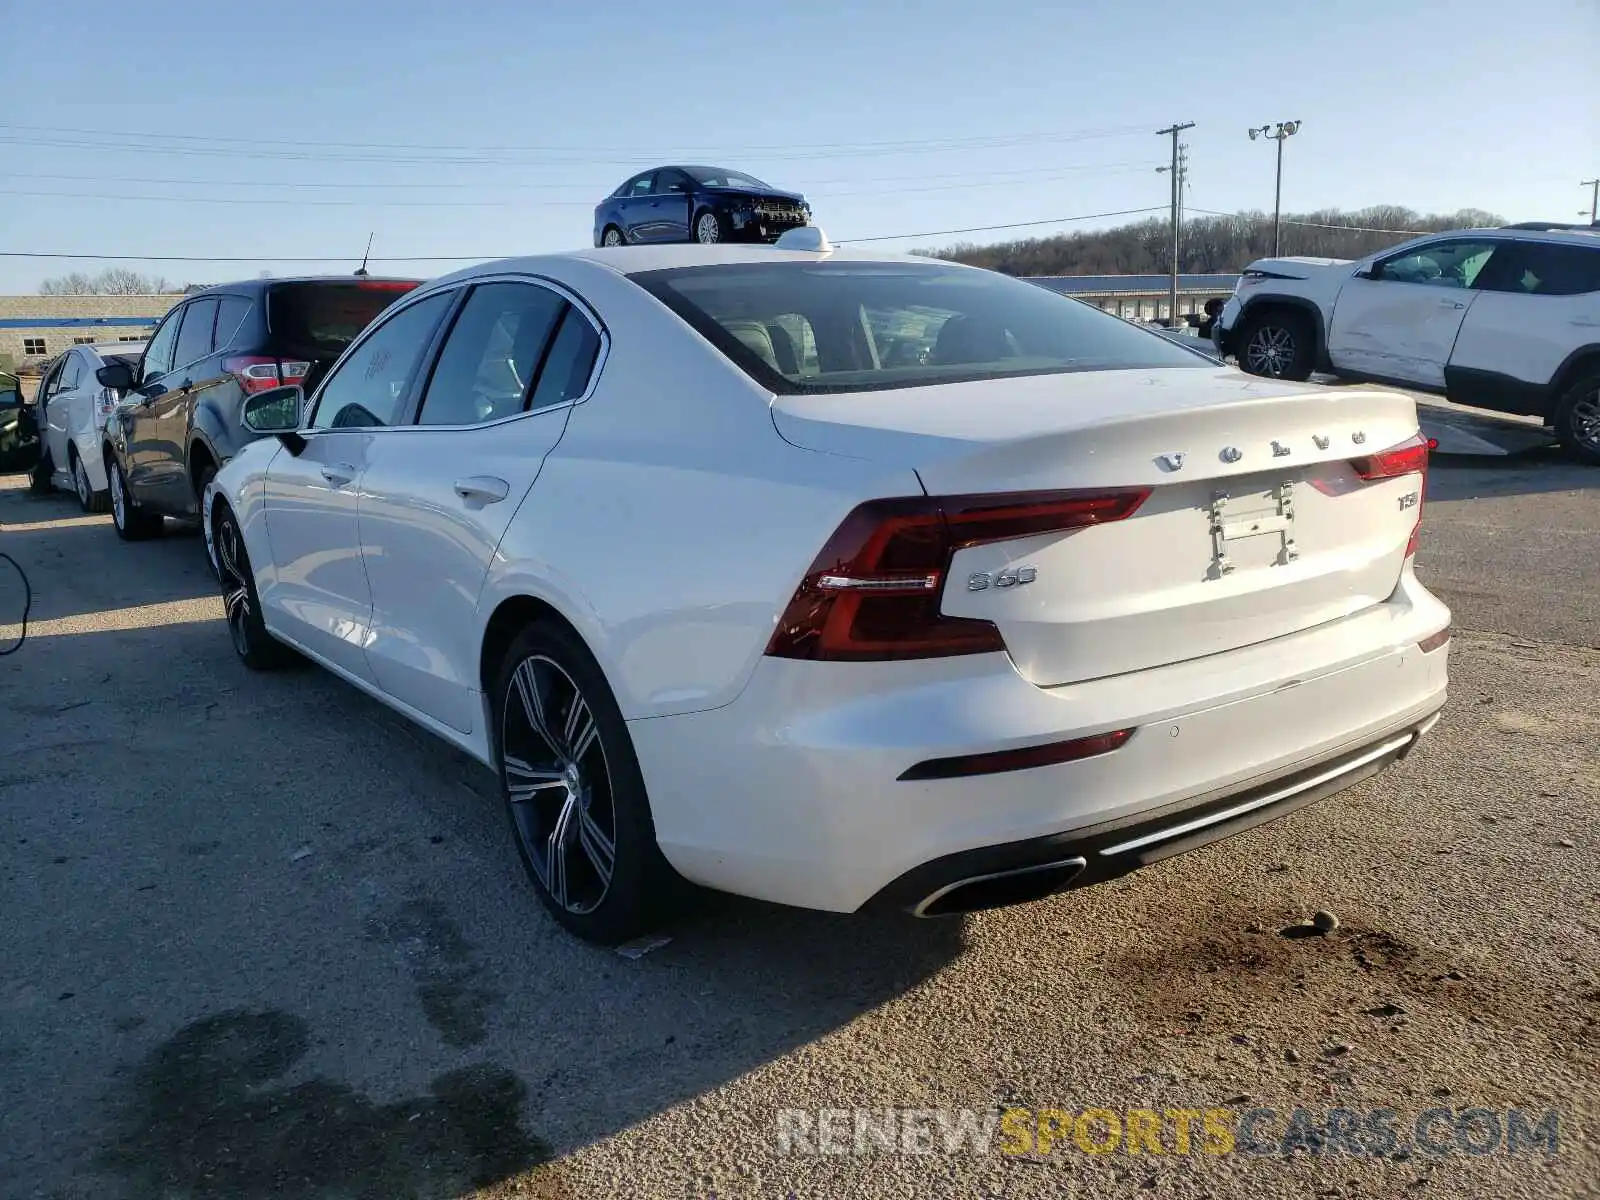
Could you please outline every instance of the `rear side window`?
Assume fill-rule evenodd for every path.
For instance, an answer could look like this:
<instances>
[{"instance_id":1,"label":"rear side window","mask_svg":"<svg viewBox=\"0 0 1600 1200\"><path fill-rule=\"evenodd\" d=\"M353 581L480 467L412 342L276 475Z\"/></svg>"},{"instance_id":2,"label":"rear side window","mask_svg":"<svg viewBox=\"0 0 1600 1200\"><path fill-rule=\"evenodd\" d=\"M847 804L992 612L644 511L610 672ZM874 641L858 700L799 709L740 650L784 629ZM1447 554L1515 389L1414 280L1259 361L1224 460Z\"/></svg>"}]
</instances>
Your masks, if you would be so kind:
<instances>
[{"instance_id":1,"label":"rear side window","mask_svg":"<svg viewBox=\"0 0 1600 1200\"><path fill-rule=\"evenodd\" d=\"M534 410L577 400L585 393L601 347L599 335L592 324L574 306L568 305L559 330L547 356L537 382L530 407Z\"/></svg>"},{"instance_id":2,"label":"rear side window","mask_svg":"<svg viewBox=\"0 0 1600 1200\"><path fill-rule=\"evenodd\" d=\"M474 288L450 330L436 364L421 407L419 423L433 425L472 425L521 413L566 301L550 289L527 283L488 283Z\"/></svg>"},{"instance_id":3,"label":"rear side window","mask_svg":"<svg viewBox=\"0 0 1600 1200\"><path fill-rule=\"evenodd\" d=\"M1091 370L1215 367L1207 358L1079 302L1035 285L990 272L939 264L832 261L735 264L644 272L629 277L670 307L762 385L783 394L838 393Z\"/></svg>"},{"instance_id":4,"label":"rear side window","mask_svg":"<svg viewBox=\"0 0 1600 1200\"><path fill-rule=\"evenodd\" d=\"M57 390L66 390L76 388L79 383L81 371L81 360L79 355L74 352L65 357Z\"/></svg>"},{"instance_id":5,"label":"rear side window","mask_svg":"<svg viewBox=\"0 0 1600 1200\"><path fill-rule=\"evenodd\" d=\"M1509 243L1502 246L1476 283L1480 289L1526 295L1567 296L1600 292L1600 247L1526 241Z\"/></svg>"},{"instance_id":6,"label":"rear side window","mask_svg":"<svg viewBox=\"0 0 1600 1200\"><path fill-rule=\"evenodd\" d=\"M191 302L185 310L173 358L174 366L184 366L207 357L211 352L217 305L216 299L202 299Z\"/></svg>"},{"instance_id":7,"label":"rear side window","mask_svg":"<svg viewBox=\"0 0 1600 1200\"><path fill-rule=\"evenodd\" d=\"M214 344L217 350L229 349L233 344L246 317L253 304L248 298L232 296L218 297Z\"/></svg>"},{"instance_id":8,"label":"rear side window","mask_svg":"<svg viewBox=\"0 0 1600 1200\"><path fill-rule=\"evenodd\" d=\"M269 335L284 353L323 359L336 358L379 314L417 285L408 281L309 281L284 283L270 287L267 294L267 318Z\"/></svg>"}]
</instances>

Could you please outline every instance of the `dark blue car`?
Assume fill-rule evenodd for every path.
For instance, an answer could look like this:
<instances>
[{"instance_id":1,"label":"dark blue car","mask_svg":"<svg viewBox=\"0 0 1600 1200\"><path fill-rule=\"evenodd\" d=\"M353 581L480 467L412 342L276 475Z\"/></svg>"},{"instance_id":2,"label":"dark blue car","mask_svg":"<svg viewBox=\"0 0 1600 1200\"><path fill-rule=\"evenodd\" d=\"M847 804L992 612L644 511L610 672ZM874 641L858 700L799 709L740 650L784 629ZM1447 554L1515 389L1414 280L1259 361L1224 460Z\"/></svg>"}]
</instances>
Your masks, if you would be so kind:
<instances>
[{"instance_id":1,"label":"dark blue car","mask_svg":"<svg viewBox=\"0 0 1600 1200\"><path fill-rule=\"evenodd\" d=\"M594 240L596 246L682 242L773 242L785 231L809 224L812 215L803 195L779 189L742 173L706 166L661 166L630 177L595 209Z\"/></svg>"}]
</instances>

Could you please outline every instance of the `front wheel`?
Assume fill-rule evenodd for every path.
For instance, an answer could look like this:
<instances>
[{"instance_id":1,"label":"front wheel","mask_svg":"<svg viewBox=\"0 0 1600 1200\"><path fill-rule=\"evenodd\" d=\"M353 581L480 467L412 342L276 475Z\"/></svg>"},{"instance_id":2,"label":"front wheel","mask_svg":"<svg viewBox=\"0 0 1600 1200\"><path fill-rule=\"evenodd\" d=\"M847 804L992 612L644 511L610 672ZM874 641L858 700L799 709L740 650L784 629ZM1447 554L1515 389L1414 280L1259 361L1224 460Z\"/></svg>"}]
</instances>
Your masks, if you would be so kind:
<instances>
[{"instance_id":1,"label":"front wheel","mask_svg":"<svg viewBox=\"0 0 1600 1200\"><path fill-rule=\"evenodd\" d=\"M643 776L621 712L594 658L576 635L558 624L542 622L529 626L505 652L494 694L498 761L504 800L523 866L542 902L564 929L587 941L609 946L654 931L676 910L687 889L659 851Z\"/></svg>"},{"instance_id":2,"label":"front wheel","mask_svg":"<svg viewBox=\"0 0 1600 1200\"><path fill-rule=\"evenodd\" d=\"M724 240L724 233L721 219L715 212L705 211L697 217L694 228L694 238L697 243L705 245L718 243Z\"/></svg>"},{"instance_id":3,"label":"front wheel","mask_svg":"<svg viewBox=\"0 0 1600 1200\"><path fill-rule=\"evenodd\" d=\"M609 248L619 247L625 244L622 231L614 226L610 226L603 232L602 245Z\"/></svg>"},{"instance_id":4,"label":"front wheel","mask_svg":"<svg viewBox=\"0 0 1600 1200\"><path fill-rule=\"evenodd\" d=\"M230 637L241 662L255 670L269 670L283 665L293 658L292 652L273 638L264 625L259 599L248 557L235 515L225 504L217 504L212 539L216 552L218 575Z\"/></svg>"},{"instance_id":5,"label":"front wheel","mask_svg":"<svg viewBox=\"0 0 1600 1200\"><path fill-rule=\"evenodd\" d=\"M1591 371L1566 391L1556 409L1552 422L1557 436L1566 452L1578 461L1591 466L1600 466L1600 371Z\"/></svg>"},{"instance_id":6,"label":"front wheel","mask_svg":"<svg viewBox=\"0 0 1600 1200\"><path fill-rule=\"evenodd\" d=\"M1249 316L1241 323L1237 338L1239 367L1249 374L1298 382L1308 379L1314 370L1316 355L1316 335L1311 323L1303 314L1290 310L1273 310Z\"/></svg>"},{"instance_id":7,"label":"front wheel","mask_svg":"<svg viewBox=\"0 0 1600 1200\"><path fill-rule=\"evenodd\" d=\"M144 540L157 535L162 531L163 521L160 514L151 512L135 505L126 485L126 480L115 457L107 455L107 471L114 527L121 538L130 541Z\"/></svg>"}]
</instances>

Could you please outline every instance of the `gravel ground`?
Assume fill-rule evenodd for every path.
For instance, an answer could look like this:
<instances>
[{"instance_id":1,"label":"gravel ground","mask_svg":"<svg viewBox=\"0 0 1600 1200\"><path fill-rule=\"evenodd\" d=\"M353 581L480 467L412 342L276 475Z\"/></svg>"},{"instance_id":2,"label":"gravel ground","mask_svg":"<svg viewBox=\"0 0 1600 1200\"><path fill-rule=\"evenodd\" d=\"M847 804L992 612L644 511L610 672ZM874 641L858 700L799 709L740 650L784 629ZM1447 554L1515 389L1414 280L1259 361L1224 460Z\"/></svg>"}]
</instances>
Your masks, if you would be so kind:
<instances>
[{"instance_id":1,"label":"gravel ground","mask_svg":"<svg viewBox=\"0 0 1600 1200\"><path fill-rule=\"evenodd\" d=\"M0 547L23 564L35 592L29 640L0 672L0 1196L109 1200L206 1197L839 1197L843 1196L1556 1197L1600 1195L1600 708L1600 474L1536 455L1438 466L1432 479L1419 570L1455 609L1452 702L1417 754L1364 786L1253 832L1094 890L954 922L838 918L721 899L637 960L580 945L556 932L525 886L487 773L315 668L258 677L235 663L194 535L129 546L66 497L34 499L0 480ZM1261 1130L1276 1143L1292 1109L1397 1109L1401 1133L1427 1108L1557 1111L1559 1151L1390 1155L1171 1153L1084 1153L1069 1137L1051 1153L778 1154L781 1109L1275 1109ZM0 619L20 609L15 576L0 563ZM1340 920L1328 936L1297 936L1318 909Z\"/></svg>"}]
</instances>

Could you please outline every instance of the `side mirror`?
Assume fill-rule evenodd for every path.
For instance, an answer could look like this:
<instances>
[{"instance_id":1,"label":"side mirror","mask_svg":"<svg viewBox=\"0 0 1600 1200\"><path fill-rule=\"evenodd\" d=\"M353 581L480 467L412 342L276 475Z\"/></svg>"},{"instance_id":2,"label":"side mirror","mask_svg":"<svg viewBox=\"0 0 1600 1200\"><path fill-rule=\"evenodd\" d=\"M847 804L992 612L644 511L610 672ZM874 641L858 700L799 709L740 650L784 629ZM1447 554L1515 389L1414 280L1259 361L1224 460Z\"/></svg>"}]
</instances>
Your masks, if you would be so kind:
<instances>
[{"instance_id":1,"label":"side mirror","mask_svg":"<svg viewBox=\"0 0 1600 1200\"><path fill-rule=\"evenodd\" d=\"M118 362L99 367L96 372L96 380L101 386L120 393L125 393L133 388L135 382L132 369L128 364Z\"/></svg>"},{"instance_id":2,"label":"side mirror","mask_svg":"<svg viewBox=\"0 0 1600 1200\"><path fill-rule=\"evenodd\" d=\"M1378 269L1375 265L1369 264L1359 268L1353 273L1353 277L1356 278L1372 280L1380 277L1380 273Z\"/></svg>"},{"instance_id":3,"label":"side mirror","mask_svg":"<svg viewBox=\"0 0 1600 1200\"><path fill-rule=\"evenodd\" d=\"M267 390L250 397L243 406L242 421L246 428L252 432L265 435L296 431L300 426L304 395L303 389L295 384Z\"/></svg>"}]
</instances>

